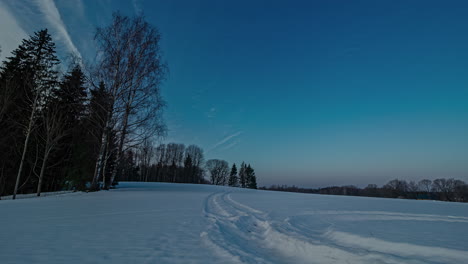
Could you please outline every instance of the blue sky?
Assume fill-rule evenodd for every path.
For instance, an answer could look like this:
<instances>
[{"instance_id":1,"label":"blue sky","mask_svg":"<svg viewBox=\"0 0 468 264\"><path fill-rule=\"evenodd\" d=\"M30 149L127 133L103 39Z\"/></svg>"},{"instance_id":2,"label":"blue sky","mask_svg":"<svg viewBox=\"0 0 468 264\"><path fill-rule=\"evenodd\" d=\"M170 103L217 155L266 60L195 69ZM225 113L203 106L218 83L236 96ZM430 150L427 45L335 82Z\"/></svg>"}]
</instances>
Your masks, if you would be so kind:
<instances>
[{"instance_id":1,"label":"blue sky","mask_svg":"<svg viewBox=\"0 0 468 264\"><path fill-rule=\"evenodd\" d=\"M293 184L310 187L352 184L361 186L370 183L382 184L393 178L415 179L445 177L454 177L468 181L468 5L465 1L224 1L77 0L0 0L0 22L2 58L27 34L44 27L50 28L62 55L77 50L85 60L91 60L94 52L92 40L95 25L103 25L109 22L113 11L118 10L127 15L143 12L149 22L158 27L163 35L162 47L171 72L163 87L163 95L168 104L165 115L169 130L166 140L199 145L205 149L207 159L219 158L238 163L244 160L251 163L256 170L260 185L279 184Z\"/></svg>"}]
</instances>

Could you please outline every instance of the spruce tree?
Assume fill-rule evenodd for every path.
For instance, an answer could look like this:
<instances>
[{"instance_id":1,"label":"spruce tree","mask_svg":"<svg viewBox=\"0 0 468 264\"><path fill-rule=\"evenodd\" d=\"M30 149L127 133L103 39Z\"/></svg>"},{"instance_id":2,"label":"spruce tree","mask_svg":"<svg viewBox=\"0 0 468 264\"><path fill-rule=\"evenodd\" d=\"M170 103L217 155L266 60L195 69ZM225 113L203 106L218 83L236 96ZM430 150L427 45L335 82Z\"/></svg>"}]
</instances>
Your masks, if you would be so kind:
<instances>
[{"instance_id":1,"label":"spruce tree","mask_svg":"<svg viewBox=\"0 0 468 264\"><path fill-rule=\"evenodd\" d=\"M0 176L0 196L13 193L14 184L14 174L16 174L21 156L21 152L19 144L12 144L12 142L20 142L24 141L23 124L27 122L27 114L26 109L28 109L29 103L26 99L31 92L30 89L23 88L22 82L25 69L20 65L21 60L24 56L24 51L18 49L13 52L14 56L9 58L3 62L3 66L0 71L0 136L0 166L2 169Z\"/></svg>"},{"instance_id":2,"label":"spruce tree","mask_svg":"<svg viewBox=\"0 0 468 264\"><path fill-rule=\"evenodd\" d=\"M9 57L2 68L2 82L15 85L15 92L21 95L15 110L19 112L12 114L17 116L16 122L19 122L21 127L23 127L21 135L25 135L22 140L23 144L20 151L21 155L13 195L14 200L17 193L27 154L31 135L36 125L36 122L40 112L51 97L58 86L58 73L55 67L60 63L55 53L55 45L46 29L37 32L27 40L23 40L22 44L13 52L13 56Z\"/></svg>"},{"instance_id":3,"label":"spruce tree","mask_svg":"<svg viewBox=\"0 0 468 264\"><path fill-rule=\"evenodd\" d=\"M256 177L254 169L249 164L246 168L245 170L246 178L246 187L252 189L257 189Z\"/></svg>"},{"instance_id":4,"label":"spruce tree","mask_svg":"<svg viewBox=\"0 0 468 264\"><path fill-rule=\"evenodd\" d=\"M87 95L85 84L85 76L79 65L75 65L72 70L65 75L61 84L60 85L60 89L55 92L55 96L60 109L67 114L67 119L68 127L74 127L76 123L84 117L85 111Z\"/></svg>"},{"instance_id":5,"label":"spruce tree","mask_svg":"<svg viewBox=\"0 0 468 264\"><path fill-rule=\"evenodd\" d=\"M246 174L245 172L246 166L244 162L242 162L241 165L239 172L239 177L240 187L245 188L246 188Z\"/></svg>"},{"instance_id":6,"label":"spruce tree","mask_svg":"<svg viewBox=\"0 0 468 264\"><path fill-rule=\"evenodd\" d=\"M236 187L238 186L238 182L237 169L236 164L234 163L231 169L230 176L229 175L228 185L232 187Z\"/></svg>"},{"instance_id":7,"label":"spruce tree","mask_svg":"<svg viewBox=\"0 0 468 264\"><path fill-rule=\"evenodd\" d=\"M75 65L64 77L59 89L55 94L55 99L57 106L65 115L65 127L69 133L61 142L63 147L55 158L63 160L64 168L62 172L64 175L69 188L84 189L86 177L91 174L89 160L92 155L91 148L88 141L87 124L85 117L87 96L85 84L85 76L79 65Z\"/></svg>"}]
</instances>

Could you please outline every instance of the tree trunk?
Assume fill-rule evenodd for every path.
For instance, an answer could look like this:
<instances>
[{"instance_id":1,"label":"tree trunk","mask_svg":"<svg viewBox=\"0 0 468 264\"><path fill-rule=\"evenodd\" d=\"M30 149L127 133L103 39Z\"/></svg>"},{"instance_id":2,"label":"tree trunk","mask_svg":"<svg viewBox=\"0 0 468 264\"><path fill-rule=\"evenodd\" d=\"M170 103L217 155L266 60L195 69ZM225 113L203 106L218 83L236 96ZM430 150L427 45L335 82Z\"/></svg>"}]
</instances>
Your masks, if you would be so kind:
<instances>
[{"instance_id":1,"label":"tree trunk","mask_svg":"<svg viewBox=\"0 0 468 264\"><path fill-rule=\"evenodd\" d=\"M17 192L19 186L20 178L24 164L26 154L28 146L30 135L31 134L34 122L34 118L36 110L37 103L39 95L40 94L36 94L32 108L32 109L27 130L26 131L26 136L24 144L22 156L20 164L17 175L14 191L12 199L16 199Z\"/></svg>"},{"instance_id":2,"label":"tree trunk","mask_svg":"<svg viewBox=\"0 0 468 264\"><path fill-rule=\"evenodd\" d=\"M103 132L100 149L96 163L95 170L93 178L91 185L91 189L96 189L97 185L98 179L101 173L104 160L103 161L107 142L106 141L107 137L106 136L107 133L105 129Z\"/></svg>"},{"instance_id":3,"label":"tree trunk","mask_svg":"<svg viewBox=\"0 0 468 264\"><path fill-rule=\"evenodd\" d=\"M41 190L43 179L44 174L48 157L49 153L46 146L46 151L45 149L43 160L41 169L39 179L37 190L37 196L40 196L41 192Z\"/></svg>"},{"instance_id":4,"label":"tree trunk","mask_svg":"<svg viewBox=\"0 0 468 264\"><path fill-rule=\"evenodd\" d=\"M120 160L122 156L123 148L124 143L127 130L129 114L130 114L130 109L131 108L127 107L125 114L123 118L122 132L121 135L117 152L116 161L116 163L112 171L111 178L109 183L110 187L113 183L117 174L120 163Z\"/></svg>"},{"instance_id":5,"label":"tree trunk","mask_svg":"<svg viewBox=\"0 0 468 264\"><path fill-rule=\"evenodd\" d=\"M104 163L105 154L107 150L108 142L109 137L110 139L110 130L111 132L110 123L113 115L112 114L112 110L109 110L109 112L107 118L105 127L102 135L99 154L98 153L98 158L96 162L95 172L93 178L91 186L91 189L96 189L98 181L103 169Z\"/></svg>"},{"instance_id":6,"label":"tree trunk","mask_svg":"<svg viewBox=\"0 0 468 264\"><path fill-rule=\"evenodd\" d=\"M98 171L99 163L99 157L100 159L102 145L101 144L99 155L98 153L98 157L96 161L95 168L93 175L93 177L90 188L93 189L95 187L97 180Z\"/></svg>"},{"instance_id":7,"label":"tree trunk","mask_svg":"<svg viewBox=\"0 0 468 264\"><path fill-rule=\"evenodd\" d=\"M102 171L103 187L104 189L108 189L106 185L106 177L107 163L109 159L110 158L112 153L111 154L109 143L110 145L110 141L111 140L107 139L106 151L104 153L104 158L105 156L104 162L102 166Z\"/></svg>"}]
</instances>

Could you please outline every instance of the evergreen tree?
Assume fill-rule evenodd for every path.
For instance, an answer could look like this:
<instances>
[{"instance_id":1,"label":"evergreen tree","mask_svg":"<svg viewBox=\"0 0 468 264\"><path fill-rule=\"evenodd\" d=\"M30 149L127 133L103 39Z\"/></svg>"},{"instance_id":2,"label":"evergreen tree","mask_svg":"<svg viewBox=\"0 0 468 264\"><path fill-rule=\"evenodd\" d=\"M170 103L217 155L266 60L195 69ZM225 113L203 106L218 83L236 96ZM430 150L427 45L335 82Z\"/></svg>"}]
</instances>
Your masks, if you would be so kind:
<instances>
[{"instance_id":1,"label":"evergreen tree","mask_svg":"<svg viewBox=\"0 0 468 264\"><path fill-rule=\"evenodd\" d=\"M241 165L239 172L239 177L240 187L245 188L246 188L246 174L245 169L246 171L246 166L244 162L242 162Z\"/></svg>"},{"instance_id":2,"label":"evergreen tree","mask_svg":"<svg viewBox=\"0 0 468 264\"><path fill-rule=\"evenodd\" d=\"M238 186L238 182L237 169L236 164L234 163L231 169L230 176L229 175L228 185L232 187L236 187Z\"/></svg>"},{"instance_id":3,"label":"evergreen tree","mask_svg":"<svg viewBox=\"0 0 468 264\"><path fill-rule=\"evenodd\" d=\"M87 95L85 84L85 76L81 69L80 65L75 65L71 71L65 75L61 84L60 85L60 89L55 92L56 99L60 109L67 114L67 127L74 127L76 123L84 117L85 111Z\"/></svg>"},{"instance_id":4,"label":"evergreen tree","mask_svg":"<svg viewBox=\"0 0 468 264\"><path fill-rule=\"evenodd\" d=\"M246 178L246 188L255 189L257 189L256 177L254 169L249 164L246 168L245 170Z\"/></svg>"},{"instance_id":5,"label":"evergreen tree","mask_svg":"<svg viewBox=\"0 0 468 264\"><path fill-rule=\"evenodd\" d=\"M25 167L31 136L36 125L39 114L51 97L58 86L58 74L56 67L59 63L58 59L55 53L55 45L46 29L37 32L27 40L23 40L22 44L13 52L13 56L8 58L2 67L1 72L2 88L2 92L13 87L16 94L14 99L14 106L6 114L12 121L17 123L15 126L20 133L16 134L22 143L16 151L22 154L19 162L13 194L13 198L16 198L16 194L18 190L21 176Z\"/></svg>"},{"instance_id":6,"label":"evergreen tree","mask_svg":"<svg viewBox=\"0 0 468 264\"><path fill-rule=\"evenodd\" d=\"M90 89L90 97L88 105L84 97L86 94L84 84L84 75L79 67L74 67L72 71L66 76L61 86L68 90L67 94L76 94L76 100L66 96L61 101L64 105L67 100L70 105L77 105L70 109L71 113L68 114L68 120L77 120L73 130L73 136L68 139L71 146L69 154L70 159L64 169L66 177L65 181L68 188L83 190L91 186L86 185L91 183L92 177L95 173L97 160L100 148L101 138L105 126L109 104L109 97L102 82L98 87ZM107 167L113 166L114 162L108 160L106 164ZM102 177L102 170L99 176ZM109 145L113 145L112 141Z\"/></svg>"},{"instance_id":7,"label":"evergreen tree","mask_svg":"<svg viewBox=\"0 0 468 264\"><path fill-rule=\"evenodd\" d=\"M14 176L18 167L21 156L18 144L12 144L12 142L20 142L24 141L23 136L23 128L20 124L26 123L27 114L25 110L28 108L27 93L32 91L23 88L21 82L24 70L20 66L20 57L25 55L16 54L16 56L8 58L8 61L5 61L0 72L0 136L0 166L1 170L0 179L0 196L13 193L14 183ZM19 49L14 51L14 54L21 52Z\"/></svg>"},{"instance_id":8,"label":"evergreen tree","mask_svg":"<svg viewBox=\"0 0 468 264\"><path fill-rule=\"evenodd\" d=\"M69 135L63 139L61 143L64 146L57 156L58 159L64 159L62 173L64 176L67 188L84 189L87 176L91 174L89 161L92 156L92 147L88 142L87 123L85 118L87 94L85 84L85 76L79 65L75 65L70 72L65 75L59 89L55 94L55 100L60 110L65 113L65 128L69 131Z\"/></svg>"}]
</instances>

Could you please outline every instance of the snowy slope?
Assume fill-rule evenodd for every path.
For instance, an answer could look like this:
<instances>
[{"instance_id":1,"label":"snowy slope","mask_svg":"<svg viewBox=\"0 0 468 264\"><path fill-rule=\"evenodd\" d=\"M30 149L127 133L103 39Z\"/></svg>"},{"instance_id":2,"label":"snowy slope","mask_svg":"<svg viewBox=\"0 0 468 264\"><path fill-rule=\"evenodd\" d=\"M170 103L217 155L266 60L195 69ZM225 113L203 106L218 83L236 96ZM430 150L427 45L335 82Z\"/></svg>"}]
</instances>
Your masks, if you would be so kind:
<instances>
[{"instance_id":1,"label":"snowy slope","mask_svg":"<svg viewBox=\"0 0 468 264\"><path fill-rule=\"evenodd\" d=\"M439 202L285 193L200 185L153 183L121 183L119 189L94 193L78 193L34 199L10 200L0 201L0 263L247 263L468 263L468 204Z\"/></svg>"}]
</instances>

